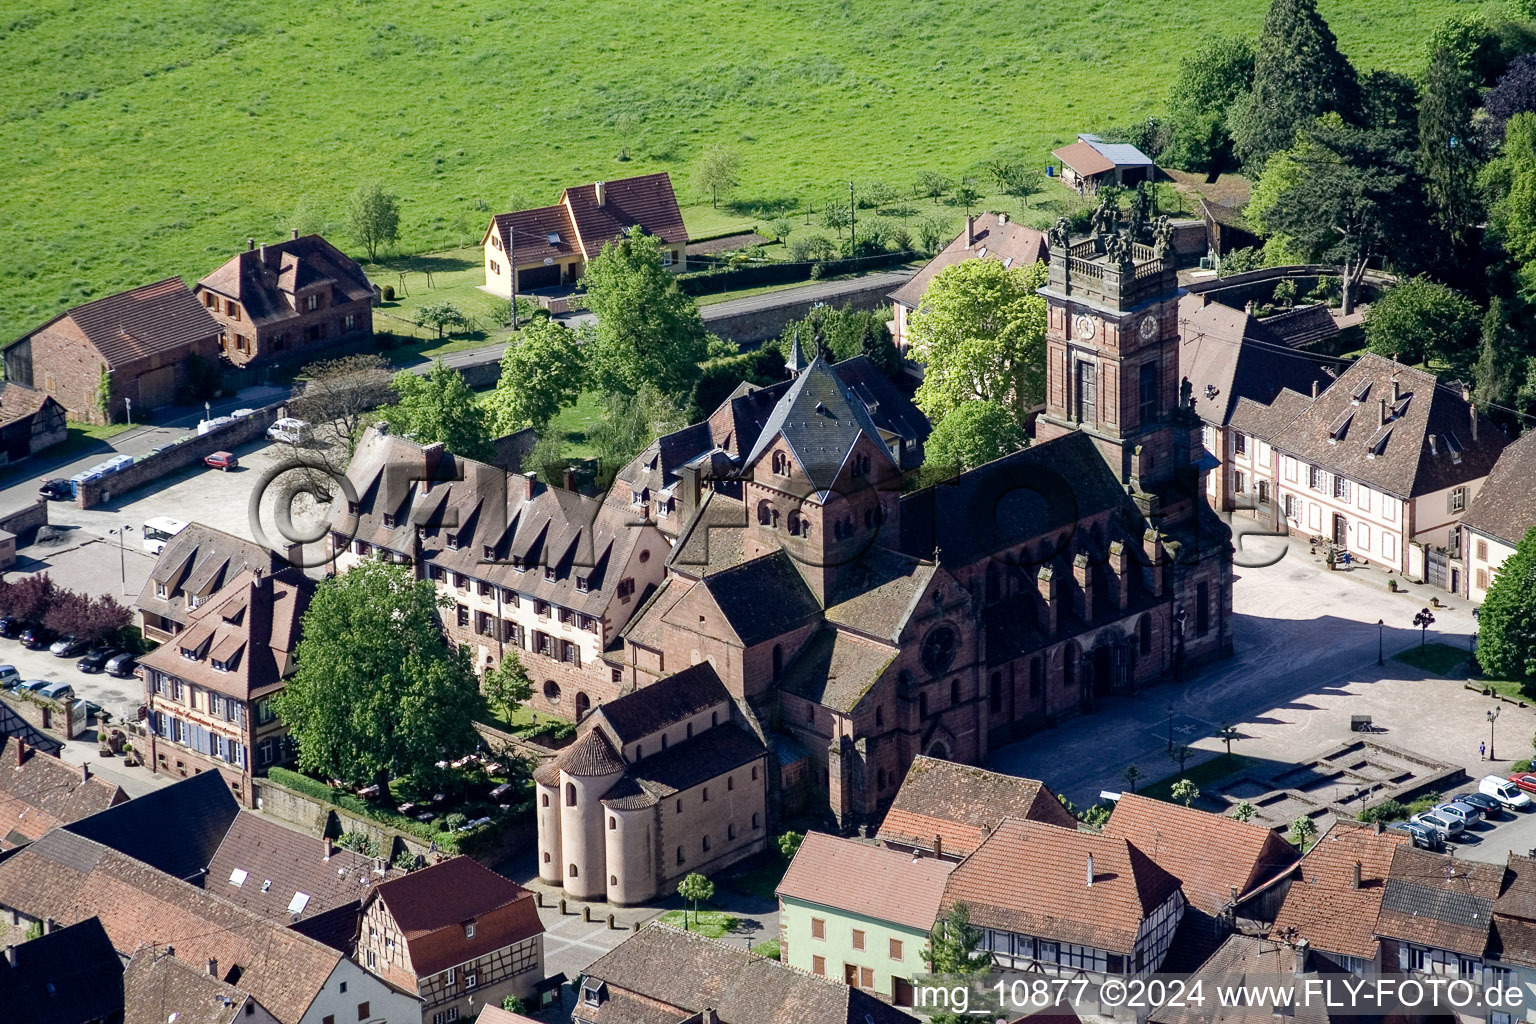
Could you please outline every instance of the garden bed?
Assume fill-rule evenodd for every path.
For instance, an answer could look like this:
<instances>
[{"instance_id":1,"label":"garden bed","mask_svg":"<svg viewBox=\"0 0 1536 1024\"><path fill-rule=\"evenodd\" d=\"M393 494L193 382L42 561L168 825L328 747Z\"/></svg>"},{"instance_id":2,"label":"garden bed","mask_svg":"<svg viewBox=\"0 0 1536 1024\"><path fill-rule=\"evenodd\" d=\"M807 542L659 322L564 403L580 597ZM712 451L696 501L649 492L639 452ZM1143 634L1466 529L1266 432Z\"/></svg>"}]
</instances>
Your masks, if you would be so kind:
<instances>
[{"instance_id":1,"label":"garden bed","mask_svg":"<svg viewBox=\"0 0 1536 1024\"><path fill-rule=\"evenodd\" d=\"M1430 673L1446 677L1465 677L1470 654L1461 648L1439 643L1434 643L1413 647L1393 655L1393 659Z\"/></svg>"}]
</instances>

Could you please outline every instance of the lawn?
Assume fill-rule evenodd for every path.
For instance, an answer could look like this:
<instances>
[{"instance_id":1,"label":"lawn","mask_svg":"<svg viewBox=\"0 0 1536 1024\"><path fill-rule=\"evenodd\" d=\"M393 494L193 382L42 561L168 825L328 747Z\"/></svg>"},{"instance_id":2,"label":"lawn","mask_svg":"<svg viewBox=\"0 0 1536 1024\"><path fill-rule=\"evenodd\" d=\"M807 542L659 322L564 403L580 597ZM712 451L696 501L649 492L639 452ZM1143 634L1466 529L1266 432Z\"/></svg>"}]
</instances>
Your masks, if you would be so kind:
<instances>
[{"instance_id":1,"label":"lawn","mask_svg":"<svg viewBox=\"0 0 1536 1024\"><path fill-rule=\"evenodd\" d=\"M769 850L753 858L745 869L722 880L721 884L744 893L772 901L776 899L776 890L789 866L772 843Z\"/></svg>"},{"instance_id":2,"label":"lawn","mask_svg":"<svg viewBox=\"0 0 1536 1024\"><path fill-rule=\"evenodd\" d=\"M780 941L777 939L771 939L751 947L751 952L757 955L777 960L780 959L781 953Z\"/></svg>"},{"instance_id":3,"label":"lawn","mask_svg":"<svg viewBox=\"0 0 1536 1024\"><path fill-rule=\"evenodd\" d=\"M701 910L697 912L680 910L675 910L663 914L660 919L662 923L680 928L684 927L686 912L688 929L709 938L721 938L735 930L739 919L722 911Z\"/></svg>"},{"instance_id":4,"label":"lawn","mask_svg":"<svg viewBox=\"0 0 1536 1024\"><path fill-rule=\"evenodd\" d=\"M0 336L13 337L70 304L173 274L196 280L256 239L285 239L290 228L324 231L352 250L344 228L347 198L361 181L375 179L401 197L400 252L429 252L476 243L492 211L553 201L563 185L661 170L671 172L693 232L709 235L761 222L766 212L847 197L842 178L907 187L922 169L958 176L1005 148L1036 165L1080 131L1122 126L1162 112L1170 76L1192 42L1216 34L1256 35L1269 0L1093 0L1072 6L979 0L960 11L944 0L721 0L701 19L685 19L682 4L530 1L514 6L488 0L387 5L338 0L279 8L259 0L37 0L0 19L0 175L12 200L0 227ZM1453 0L1323 0L1321 5L1347 54L1362 68L1417 69L1427 27L1465 6ZM691 182L698 159L712 145L728 145L740 154L740 187L716 210Z\"/></svg>"},{"instance_id":5,"label":"lawn","mask_svg":"<svg viewBox=\"0 0 1536 1024\"><path fill-rule=\"evenodd\" d=\"M1466 649L1439 643L1413 647L1393 655L1393 659L1428 672L1443 676L1465 677L1468 664L1469 655Z\"/></svg>"}]
</instances>

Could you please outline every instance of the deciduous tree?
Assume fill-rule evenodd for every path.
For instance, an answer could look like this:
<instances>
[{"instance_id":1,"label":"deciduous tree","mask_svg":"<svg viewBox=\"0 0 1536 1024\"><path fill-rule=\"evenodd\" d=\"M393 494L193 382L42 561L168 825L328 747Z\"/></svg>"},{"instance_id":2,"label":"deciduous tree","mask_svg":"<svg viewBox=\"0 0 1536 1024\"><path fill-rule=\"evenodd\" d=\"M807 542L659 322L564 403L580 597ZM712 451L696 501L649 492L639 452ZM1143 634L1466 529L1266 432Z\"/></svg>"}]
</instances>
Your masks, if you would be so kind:
<instances>
[{"instance_id":1,"label":"deciduous tree","mask_svg":"<svg viewBox=\"0 0 1536 1024\"><path fill-rule=\"evenodd\" d=\"M348 209L348 225L350 234L367 250L369 262L376 262L378 250L385 245L391 245L397 240L400 216L398 196L386 191L377 181L361 185L352 195Z\"/></svg>"},{"instance_id":2,"label":"deciduous tree","mask_svg":"<svg viewBox=\"0 0 1536 1024\"><path fill-rule=\"evenodd\" d=\"M1292 842L1305 853L1308 843L1317 836L1317 827L1310 817L1304 816L1298 816L1291 824L1289 831L1289 836Z\"/></svg>"},{"instance_id":3,"label":"deciduous tree","mask_svg":"<svg viewBox=\"0 0 1536 1024\"><path fill-rule=\"evenodd\" d=\"M517 709L532 697L533 686L526 669L515 651L507 650L495 668L484 674L481 685L481 690L489 707L509 724Z\"/></svg>"},{"instance_id":4,"label":"deciduous tree","mask_svg":"<svg viewBox=\"0 0 1536 1024\"><path fill-rule=\"evenodd\" d=\"M1531 528L1494 576L1480 611L1478 637L1477 658L1487 676L1536 683L1536 528Z\"/></svg>"},{"instance_id":5,"label":"deciduous tree","mask_svg":"<svg viewBox=\"0 0 1536 1024\"><path fill-rule=\"evenodd\" d=\"M496 433L505 434L529 426L542 430L557 413L576 402L584 384L584 364L581 350L572 331L549 319L536 319L516 335L501 357L499 381L485 403Z\"/></svg>"},{"instance_id":6,"label":"deciduous tree","mask_svg":"<svg viewBox=\"0 0 1536 1024\"><path fill-rule=\"evenodd\" d=\"M463 329L469 325L469 317L453 303L445 301L424 305L417 310L414 319L415 325L435 329L439 339L457 329Z\"/></svg>"},{"instance_id":7,"label":"deciduous tree","mask_svg":"<svg viewBox=\"0 0 1536 1024\"><path fill-rule=\"evenodd\" d=\"M1512 60L1493 88L1484 95L1482 106L1487 115L1485 126L1485 139L1495 146L1502 142L1508 120L1517 114L1536 112L1536 54L1525 54Z\"/></svg>"},{"instance_id":8,"label":"deciduous tree","mask_svg":"<svg viewBox=\"0 0 1536 1024\"><path fill-rule=\"evenodd\" d=\"M925 444L924 483L948 478L1009 454L1023 447L1027 440L1012 411L995 400L976 400L962 403L947 413L933 430Z\"/></svg>"},{"instance_id":9,"label":"deciduous tree","mask_svg":"<svg viewBox=\"0 0 1536 1024\"><path fill-rule=\"evenodd\" d=\"M468 647L450 648L445 642L438 616L439 599L432 581L415 579L408 568L367 560L347 572L320 582L304 618L295 674L272 704L297 744L300 769L354 784L375 783L386 793L390 778L424 769L473 747L477 738L471 726L480 698Z\"/></svg>"},{"instance_id":10,"label":"deciduous tree","mask_svg":"<svg viewBox=\"0 0 1536 1024\"><path fill-rule=\"evenodd\" d=\"M1215 37L1199 41L1181 63L1169 95L1168 110L1172 124L1170 142L1160 157L1161 163L1193 171L1215 172L1232 161L1233 155L1228 117L1234 105L1252 86L1256 48L1251 41L1235 37Z\"/></svg>"},{"instance_id":11,"label":"deciduous tree","mask_svg":"<svg viewBox=\"0 0 1536 1024\"><path fill-rule=\"evenodd\" d=\"M1197 786L1188 779L1180 779L1173 784L1170 790L1170 794L1174 801L1181 803L1188 808L1193 802L1199 798L1200 792Z\"/></svg>"},{"instance_id":12,"label":"deciduous tree","mask_svg":"<svg viewBox=\"0 0 1536 1024\"><path fill-rule=\"evenodd\" d=\"M999 260L966 260L943 270L931 282L917 311L908 318L908 332L915 360L925 364L925 378L915 394L916 402L936 425L966 401L992 400L1007 408L1021 427L1030 408L1044 397L1046 301L1035 292L1045 282L1045 264L1007 269Z\"/></svg>"},{"instance_id":13,"label":"deciduous tree","mask_svg":"<svg viewBox=\"0 0 1536 1024\"><path fill-rule=\"evenodd\" d=\"M310 363L302 367L293 387L290 410L294 416L308 421L327 455L334 453L338 464L343 465L350 458L368 413L395 400L393 377L388 361L379 354L362 354Z\"/></svg>"},{"instance_id":14,"label":"deciduous tree","mask_svg":"<svg viewBox=\"0 0 1536 1024\"><path fill-rule=\"evenodd\" d=\"M1257 45L1251 90L1234 106L1231 130L1237 154L1250 173L1262 169L1271 155L1292 145L1299 127L1328 112L1354 112L1358 103L1358 84L1354 70L1338 48L1336 38L1317 10L1315 0L1272 0Z\"/></svg>"},{"instance_id":15,"label":"deciduous tree","mask_svg":"<svg viewBox=\"0 0 1536 1024\"><path fill-rule=\"evenodd\" d=\"M495 456L490 444L487 415L460 373L438 360L424 377L406 370L396 374L392 385L399 398L397 405L381 410L381 414L401 433L422 444L442 442L448 451L465 458L488 461Z\"/></svg>"},{"instance_id":16,"label":"deciduous tree","mask_svg":"<svg viewBox=\"0 0 1536 1024\"><path fill-rule=\"evenodd\" d=\"M778 837L778 847L785 861L793 859L805 837L803 833L788 831Z\"/></svg>"},{"instance_id":17,"label":"deciduous tree","mask_svg":"<svg viewBox=\"0 0 1536 1024\"><path fill-rule=\"evenodd\" d=\"M713 145L704 152L695 170L694 181L696 188L710 195L713 207L717 207L721 197L739 185L740 157L736 151L721 145Z\"/></svg>"},{"instance_id":18,"label":"deciduous tree","mask_svg":"<svg viewBox=\"0 0 1536 1024\"><path fill-rule=\"evenodd\" d=\"M1520 265L1536 261L1536 113L1516 113L1506 124L1504 140L1499 156L1488 163L1478 179L1487 199L1491 234Z\"/></svg>"},{"instance_id":19,"label":"deciduous tree","mask_svg":"<svg viewBox=\"0 0 1536 1024\"><path fill-rule=\"evenodd\" d=\"M1392 287L1369 309L1365 324L1365 336L1370 350L1385 356L1395 356L1407 362L1418 362L1432 356L1460 370L1469 367L1476 356L1483 314L1470 299L1453 289L1423 277L1414 277Z\"/></svg>"},{"instance_id":20,"label":"deciduous tree","mask_svg":"<svg viewBox=\"0 0 1536 1024\"><path fill-rule=\"evenodd\" d=\"M680 429L688 423L688 410L667 394L650 385L644 385L633 395L613 391L606 397L604 415L588 430L587 441L596 452L603 480L607 480L658 436Z\"/></svg>"},{"instance_id":21,"label":"deciduous tree","mask_svg":"<svg viewBox=\"0 0 1536 1024\"><path fill-rule=\"evenodd\" d=\"M916 176L914 189L918 195L937 201L950 191L954 186L953 180L948 177L933 171L922 171Z\"/></svg>"},{"instance_id":22,"label":"deciduous tree","mask_svg":"<svg viewBox=\"0 0 1536 1024\"><path fill-rule=\"evenodd\" d=\"M698 364L706 354L706 333L695 302L679 290L674 276L663 267L660 240L635 226L620 238L604 245L600 254L590 262L584 278L589 306L598 318L587 356L591 382L601 391L634 394L647 383L668 394L688 396L699 376Z\"/></svg>"},{"instance_id":23,"label":"deciduous tree","mask_svg":"<svg viewBox=\"0 0 1536 1024\"><path fill-rule=\"evenodd\" d=\"M678 894L692 905L693 912L696 920L698 902L711 900L715 891L714 883L703 875L695 872L687 874L677 887ZM687 926L687 915L685 914L685 930Z\"/></svg>"}]
</instances>

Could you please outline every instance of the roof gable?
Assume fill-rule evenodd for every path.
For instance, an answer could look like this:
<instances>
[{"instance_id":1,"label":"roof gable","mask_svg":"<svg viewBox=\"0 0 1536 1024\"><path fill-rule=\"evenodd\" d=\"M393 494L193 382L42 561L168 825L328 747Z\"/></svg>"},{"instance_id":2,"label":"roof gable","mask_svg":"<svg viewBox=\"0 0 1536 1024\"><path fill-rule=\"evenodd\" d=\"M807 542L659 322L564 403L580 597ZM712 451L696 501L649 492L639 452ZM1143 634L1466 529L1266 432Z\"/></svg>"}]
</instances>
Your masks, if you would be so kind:
<instances>
[{"instance_id":1,"label":"roof gable","mask_svg":"<svg viewBox=\"0 0 1536 1024\"><path fill-rule=\"evenodd\" d=\"M592 183L565 189L561 200L570 210L580 244L588 259L596 257L604 245L617 239L629 228L636 225L665 242L686 244L688 236L667 172L658 173L602 182L603 201L598 201L598 184Z\"/></svg>"},{"instance_id":2,"label":"roof gable","mask_svg":"<svg viewBox=\"0 0 1536 1024\"><path fill-rule=\"evenodd\" d=\"M399 927L409 949L410 961L418 977L434 974L544 932L535 907L532 893L468 857L459 856L379 885L374 892Z\"/></svg>"},{"instance_id":3,"label":"roof gable","mask_svg":"<svg viewBox=\"0 0 1536 1024\"><path fill-rule=\"evenodd\" d=\"M995 772L921 754L914 759L880 827L878 839L932 851L937 836L945 854L959 857L971 853L1004 818L1029 818L1068 828L1076 828L1076 821L1043 782Z\"/></svg>"},{"instance_id":4,"label":"roof gable","mask_svg":"<svg viewBox=\"0 0 1536 1024\"><path fill-rule=\"evenodd\" d=\"M932 929L947 878L955 864L934 858L914 857L906 853L812 831L806 835L776 890L780 897L800 900L926 932Z\"/></svg>"},{"instance_id":5,"label":"roof gable","mask_svg":"<svg viewBox=\"0 0 1536 1024\"><path fill-rule=\"evenodd\" d=\"M71 321L111 367L160 353L173 352L190 343L213 338L220 333L220 327L180 278L172 277L74 307L18 340L15 344L64 319Z\"/></svg>"},{"instance_id":6,"label":"roof gable","mask_svg":"<svg viewBox=\"0 0 1536 1024\"><path fill-rule=\"evenodd\" d=\"M746 467L754 466L776 439L782 437L819 500L823 500L835 484L849 455L860 436L867 437L886 460L895 463L866 407L838 377L824 357L818 355L796 379L775 406L751 450L743 461Z\"/></svg>"},{"instance_id":7,"label":"roof gable","mask_svg":"<svg viewBox=\"0 0 1536 1024\"><path fill-rule=\"evenodd\" d=\"M606 722L621 744L635 742L711 707L730 703L730 695L710 663L703 662L600 705L594 712Z\"/></svg>"},{"instance_id":8,"label":"roof gable","mask_svg":"<svg viewBox=\"0 0 1536 1024\"><path fill-rule=\"evenodd\" d=\"M335 305L373 299L372 287L360 265L317 233L264 245L238 253L200 281L199 286L236 300L245 310L247 319L254 323L270 322L301 315L295 296L310 289L326 289Z\"/></svg>"}]
</instances>

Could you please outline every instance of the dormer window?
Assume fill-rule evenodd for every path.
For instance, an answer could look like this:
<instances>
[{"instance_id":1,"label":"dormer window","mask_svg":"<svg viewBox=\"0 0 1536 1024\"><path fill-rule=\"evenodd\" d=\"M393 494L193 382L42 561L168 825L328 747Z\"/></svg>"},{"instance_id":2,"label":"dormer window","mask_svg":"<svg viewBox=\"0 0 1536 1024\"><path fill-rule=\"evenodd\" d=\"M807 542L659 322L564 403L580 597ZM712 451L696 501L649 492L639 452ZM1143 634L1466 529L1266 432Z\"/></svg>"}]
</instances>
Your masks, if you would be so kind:
<instances>
[{"instance_id":1,"label":"dormer window","mask_svg":"<svg viewBox=\"0 0 1536 1024\"><path fill-rule=\"evenodd\" d=\"M312 293L306 297L305 302L306 311L313 312L319 308L319 298L318 294Z\"/></svg>"},{"instance_id":2,"label":"dormer window","mask_svg":"<svg viewBox=\"0 0 1536 1024\"><path fill-rule=\"evenodd\" d=\"M356 502L349 501L347 505L348 514L352 516L356 516L360 514L360 505Z\"/></svg>"},{"instance_id":3,"label":"dormer window","mask_svg":"<svg viewBox=\"0 0 1536 1024\"><path fill-rule=\"evenodd\" d=\"M383 513L382 518L384 527L389 528L395 528L395 518L393 514L387 513Z\"/></svg>"},{"instance_id":4,"label":"dormer window","mask_svg":"<svg viewBox=\"0 0 1536 1024\"><path fill-rule=\"evenodd\" d=\"M212 666L216 671L223 672L229 672L229 667L226 662L219 660L214 660L210 662Z\"/></svg>"},{"instance_id":5,"label":"dormer window","mask_svg":"<svg viewBox=\"0 0 1536 1024\"><path fill-rule=\"evenodd\" d=\"M193 649L183 647L179 648L181 656L186 660L193 661L197 660L197 652Z\"/></svg>"},{"instance_id":6,"label":"dormer window","mask_svg":"<svg viewBox=\"0 0 1536 1024\"><path fill-rule=\"evenodd\" d=\"M163 583L156 583L156 595L161 598L167 597L167 586Z\"/></svg>"},{"instance_id":7,"label":"dormer window","mask_svg":"<svg viewBox=\"0 0 1536 1024\"><path fill-rule=\"evenodd\" d=\"M578 593L587 593L589 590L589 580L587 576L579 574L576 578L576 589Z\"/></svg>"},{"instance_id":8,"label":"dormer window","mask_svg":"<svg viewBox=\"0 0 1536 1024\"><path fill-rule=\"evenodd\" d=\"M561 238L558 232L549 232L546 236L547 244L551 246L557 246L561 244Z\"/></svg>"},{"instance_id":9,"label":"dormer window","mask_svg":"<svg viewBox=\"0 0 1536 1024\"><path fill-rule=\"evenodd\" d=\"M545 566L545 579L548 581L554 581L556 578L556 569L552 566Z\"/></svg>"},{"instance_id":10,"label":"dormer window","mask_svg":"<svg viewBox=\"0 0 1536 1024\"><path fill-rule=\"evenodd\" d=\"M450 532L446 534L445 542L447 547L451 550L457 550L459 546L458 535L456 532Z\"/></svg>"},{"instance_id":11,"label":"dormer window","mask_svg":"<svg viewBox=\"0 0 1536 1024\"><path fill-rule=\"evenodd\" d=\"M518 556L512 556L511 561L512 566L515 571L521 573L526 572L527 567L524 563L524 560Z\"/></svg>"},{"instance_id":12,"label":"dormer window","mask_svg":"<svg viewBox=\"0 0 1536 1024\"><path fill-rule=\"evenodd\" d=\"M495 554L494 546L490 545L483 545L483 556L484 560L490 561L494 560Z\"/></svg>"},{"instance_id":13,"label":"dormer window","mask_svg":"<svg viewBox=\"0 0 1536 1024\"><path fill-rule=\"evenodd\" d=\"M464 923L464 930L466 939L474 939L476 931L475 923L473 921Z\"/></svg>"}]
</instances>

